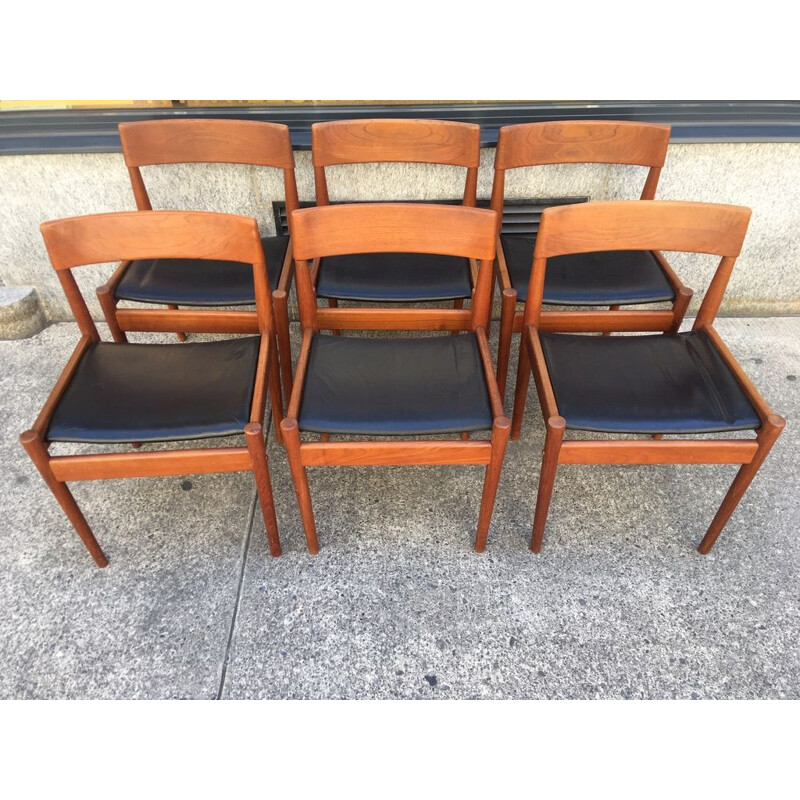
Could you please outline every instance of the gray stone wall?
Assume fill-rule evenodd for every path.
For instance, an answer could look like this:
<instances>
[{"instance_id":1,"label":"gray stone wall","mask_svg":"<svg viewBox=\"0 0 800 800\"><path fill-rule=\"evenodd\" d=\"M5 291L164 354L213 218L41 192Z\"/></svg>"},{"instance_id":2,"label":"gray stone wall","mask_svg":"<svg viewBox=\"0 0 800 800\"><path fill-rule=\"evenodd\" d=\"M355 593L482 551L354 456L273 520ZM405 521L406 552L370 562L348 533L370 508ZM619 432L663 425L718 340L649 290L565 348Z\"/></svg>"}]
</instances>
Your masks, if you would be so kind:
<instances>
[{"instance_id":1,"label":"gray stone wall","mask_svg":"<svg viewBox=\"0 0 800 800\"><path fill-rule=\"evenodd\" d=\"M800 238L796 235L799 225L800 144L753 143L745 144L672 144L657 193L660 199L705 201L746 205L754 211L746 243L729 287L722 313L737 315L800 313ZM8 156L0 157L0 282L8 286L35 286L50 320L68 320L70 312L47 257L38 228L42 220L135 208L126 169L120 154ZM265 234L273 231L271 201L282 198L281 172L256 167L217 165L182 165L144 168L143 173L155 207L214 210L251 215L257 218ZM328 172L331 200L416 199L459 197L463 183L463 169L396 164L334 167ZM539 197L588 194L594 200L631 199L638 197L646 172L643 168L596 165L572 165L523 169L508 172L507 197ZM685 282L701 296L714 267L711 257L677 254L669 258ZM101 316L92 291L110 274L112 264L78 270L77 277L97 317ZM301 200L313 200L313 178L309 152L296 154L298 187ZM490 196L494 150L483 151L478 195Z\"/></svg>"}]
</instances>

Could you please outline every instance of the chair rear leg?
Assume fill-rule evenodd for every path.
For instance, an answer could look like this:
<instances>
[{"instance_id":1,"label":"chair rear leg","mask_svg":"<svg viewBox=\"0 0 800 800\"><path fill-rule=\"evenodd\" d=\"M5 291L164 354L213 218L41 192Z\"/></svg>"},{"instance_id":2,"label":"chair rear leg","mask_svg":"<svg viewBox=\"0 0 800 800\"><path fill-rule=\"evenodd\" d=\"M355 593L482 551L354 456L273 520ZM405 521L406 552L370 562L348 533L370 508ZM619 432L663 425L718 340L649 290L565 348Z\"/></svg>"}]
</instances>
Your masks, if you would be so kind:
<instances>
[{"instance_id":1,"label":"chair rear leg","mask_svg":"<svg viewBox=\"0 0 800 800\"><path fill-rule=\"evenodd\" d=\"M128 341L126 335L119 326L116 314L116 301L110 289L104 286L96 289L96 295L113 340L118 343L125 343Z\"/></svg>"},{"instance_id":2,"label":"chair rear leg","mask_svg":"<svg viewBox=\"0 0 800 800\"><path fill-rule=\"evenodd\" d=\"M309 552L314 555L319 552L319 545L305 467L302 463L300 434L295 420L283 419L282 426L286 450L305 533Z\"/></svg>"},{"instance_id":3,"label":"chair rear leg","mask_svg":"<svg viewBox=\"0 0 800 800\"><path fill-rule=\"evenodd\" d=\"M512 289L504 289L502 293L497 364L497 381L502 399L505 395L510 355L510 349L513 332L517 293ZM520 344L521 350L524 345Z\"/></svg>"},{"instance_id":4,"label":"chair rear leg","mask_svg":"<svg viewBox=\"0 0 800 800\"><path fill-rule=\"evenodd\" d=\"M253 471L266 529L270 552L275 558L281 554L281 549L274 503L262 426L257 423L248 423L244 428L246 442L253 464Z\"/></svg>"},{"instance_id":5,"label":"chair rear leg","mask_svg":"<svg viewBox=\"0 0 800 800\"><path fill-rule=\"evenodd\" d=\"M277 358L273 357L268 378L268 388L274 429L276 440L279 444L283 444L283 433L281 425L284 418L283 409L283 402L278 362Z\"/></svg>"},{"instance_id":6,"label":"chair rear leg","mask_svg":"<svg viewBox=\"0 0 800 800\"><path fill-rule=\"evenodd\" d=\"M560 449L565 431L565 420L561 416L548 418L546 426L547 430L543 452L542 464L539 481L539 486L530 549L537 554L541 549L544 531L553 489Z\"/></svg>"},{"instance_id":7,"label":"chair rear leg","mask_svg":"<svg viewBox=\"0 0 800 800\"><path fill-rule=\"evenodd\" d=\"M453 307L455 310L459 310L463 309L464 305L464 298L458 298L453 301ZM458 335L462 331L457 330L453 330L450 335Z\"/></svg>"},{"instance_id":8,"label":"chair rear leg","mask_svg":"<svg viewBox=\"0 0 800 800\"><path fill-rule=\"evenodd\" d=\"M620 310L620 306L618 305L611 305L609 308L610 311L616 311ZM607 337L611 335L611 331L606 331L602 333L602 337Z\"/></svg>"},{"instance_id":9,"label":"chair rear leg","mask_svg":"<svg viewBox=\"0 0 800 800\"><path fill-rule=\"evenodd\" d=\"M50 469L49 464L49 457L43 441L36 432L30 430L23 433L20 437L20 442L37 468L91 555L98 567L104 567L108 565L108 560L97 541L70 491L65 483L57 480Z\"/></svg>"},{"instance_id":10,"label":"chair rear leg","mask_svg":"<svg viewBox=\"0 0 800 800\"><path fill-rule=\"evenodd\" d=\"M759 447L754 458L750 463L742 465L737 474L713 520L698 548L698 552L704 555L709 553L721 532L770 451L785 425L785 420L777 415L771 415L759 433L758 439Z\"/></svg>"},{"instance_id":11,"label":"chair rear leg","mask_svg":"<svg viewBox=\"0 0 800 800\"><path fill-rule=\"evenodd\" d=\"M291 351L287 293L283 290L276 290L272 295L275 314L275 323L278 341L278 351L280 362L281 379L286 397L291 397L293 384Z\"/></svg>"},{"instance_id":12,"label":"chair rear leg","mask_svg":"<svg viewBox=\"0 0 800 800\"><path fill-rule=\"evenodd\" d=\"M338 299L332 298L328 298L328 304L329 308L339 308ZM338 336L341 335L340 330L331 330L332 335Z\"/></svg>"},{"instance_id":13,"label":"chair rear leg","mask_svg":"<svg viewBox=\"0 0 800 800\"><path fill-rule=\"evenodd\" d=\"M505 451L510 431L510 420L506 417L499 417L493 427L491 445L492 447L490 461L486 468L479 517L478 528L474 548L476 552L484 552L488 535L489 527L496 497L497 489Z\"/></svg>"},{"instance_id":14,"label":"chair rear leg","mask_svg":"<svg viewBox=\"0 0 800 800\"><path fill-rule=\"evenodd\" d=\"M177 332L177 337L180 342L185 342L187 338L185 332ZM169 310L178 310L178 305L170 304L167 306Z\"/></svg>"},{"instance_id":15,"label":"chair rear leg","mask_svg":"<svg viewBox=\"0 0 800 800\"><path fill-rule=\"evenodd\" d=\"M516 441L520 436L531 371L530 357L524 336L520 340L517 377L512 420L511 438Z\"/></svg>"}]
</instances>

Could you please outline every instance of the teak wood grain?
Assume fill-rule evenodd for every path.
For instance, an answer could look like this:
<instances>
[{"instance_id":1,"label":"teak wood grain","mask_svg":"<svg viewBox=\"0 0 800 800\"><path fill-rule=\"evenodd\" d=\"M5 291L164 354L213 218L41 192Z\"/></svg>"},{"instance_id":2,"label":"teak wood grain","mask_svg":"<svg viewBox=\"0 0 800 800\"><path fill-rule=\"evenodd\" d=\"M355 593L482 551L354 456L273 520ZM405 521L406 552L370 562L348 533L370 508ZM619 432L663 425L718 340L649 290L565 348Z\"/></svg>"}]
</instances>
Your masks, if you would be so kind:
<instances>
[{"instance_id":1,"label":"teak wood grain","mask_svg":"<svg viewBox=\"0 0 800 800\"><path fill-rule=\"evenodd\" d=\"M772 412L712 326L745 235L750 214L749 208L709 204L650 201L594 204L545 210L538 233L521 342L511 437L519 436L530 374L532 370L547 431L545 439L530 549L540 552L558 464L740 464L740 469L697 550L704 555L709 552L785 425L785 420ZM561 416L538 334L543 321L542 297L546 256L598 250L628 249L633 241L657 253L661 250L684 250L722 255L693 329L704 330L761 419L755 439L736 436L734 431L729 438L702 439L687 437L663 439L664 431L652 430L652 439L564 440L570 421ZM621 312L603 312L611 321L622 319ZM587 381L586 391L591 394L592 386Z\"/></svg>"},{"instance_id":2,"label":"teak wood grain","mask_svg":"<svg viewBox=\"0 0 800 800\"><path fill-rule=\"evenodd\" d=\"M142 211L95 215L43 223L41 229L48 253L83 335L31 429L20 435L20 441L99 567L107 566L107 559L67 486L67 481L251 470L254 474L271 554L281 554L262 427L268 388L273 398L277 422L281 420L280 381L277 365L271 306L269 301L263 250L255 220L246 217L200 212ZM135 258L215 258L253 264L257 307L256 318L261 339L257 362L249 422L243 428L246 447L103 453L74 456L51 456L47 436L50 420L84 356L100 338L70 270L88 264L122 260L124 265ZM112 279L118 279L121 267Z\"/></svg>"}]
</instances>

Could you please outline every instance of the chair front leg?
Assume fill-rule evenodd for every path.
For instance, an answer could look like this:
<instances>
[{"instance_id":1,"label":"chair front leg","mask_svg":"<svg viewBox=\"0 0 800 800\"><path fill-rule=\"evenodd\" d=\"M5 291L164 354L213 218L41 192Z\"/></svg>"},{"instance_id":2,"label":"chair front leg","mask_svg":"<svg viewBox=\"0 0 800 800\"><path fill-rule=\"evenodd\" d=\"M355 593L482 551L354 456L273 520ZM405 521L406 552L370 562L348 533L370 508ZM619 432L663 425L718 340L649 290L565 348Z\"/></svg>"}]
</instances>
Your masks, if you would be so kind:
<instances>
[{"instance_id":1,"label":"chair front leg","mask_svg":"<svg viewBox=\"0 0 800 800\"><path fill-rule=\"evenodd\" d=\"M758 434L759 447L752 461L741 466L712 522L698 548L698 552L704 555L709 553L721 532L770 451L785 425L785 419L775 414L770 414Z\"/></svg>"},{"instance_id":2,"label":"chair front leg","mask_svg":"<svg viewBox=\"0 0 800 800\"><path fill-rule=\"evenodd\" d=\"M476 552L484 552L488 535L489 527L496 497L497 489L510 429L510 422L507 417L503 416L495 419L492 432L490 461L486 468L479 516L478 527L474 548Z\"/></svg>"},{"instance_id":3,"label":"chair front leg","mask_svg":"<svg viewBox=\"0 0 800 800\"><path fill-rule=\"evenodd\" d=\"M517 293L515 289L502 289L501 310L497 365L497 381L501 396L504 397L506 386L510 355L510 349L513 332ZM520 343L520 348L524 347Z\"/></svg>"},{"instance_id":4,"label":"chair front leg","mask_svg":"<svg viewBox=\"0 0 800 800\"><path fill-rule=\"evenodd\" d=\"M286 451L295 488L309 552L313 555L318 554L320 548L317 536L315 522L308 484L306 470L302 462L300 434L296 419L285 418L281 423Z\"/></svg>"},{"instance_id":5,"label":"chair front leg","mask_svg":"<svg viewBox=\"0 0 800 800\"><path fill-rule=\"evenodd\" d=\"M258 495L261 507L271 554L276 557L281 554L281 549L274 503L262 426L260 424L251 422L246 425L244 430L247 447L252 460L253 470Z\"/></svg>"},{"instance_id":6,"label":"chair front leg","mask_svg":"<svg viewBox=\"0 0 800 800\"><path fill-rule=\"evenodd\" d=\"M65 483L56 479L49 466L49 458L45 444L41 437L34 431L30 430L23 433L20 437L20 442L37 468L91 555L98 567L104 567L108 565L108 560L96 539L70 491Z\"/></svg>"},{"instance_id":7,"label":"chair front leg","mask_svg":"<svg viewBox=\"0 0 800 800\"><path fill-rule=\"evenodd\" d=\"M546 521L552 494L562 441L565 431L565 419L559 416L548 418L546 425L546 433L535 514L530 549L535 553L540 553Z\"/></svg>"}]
</instances>

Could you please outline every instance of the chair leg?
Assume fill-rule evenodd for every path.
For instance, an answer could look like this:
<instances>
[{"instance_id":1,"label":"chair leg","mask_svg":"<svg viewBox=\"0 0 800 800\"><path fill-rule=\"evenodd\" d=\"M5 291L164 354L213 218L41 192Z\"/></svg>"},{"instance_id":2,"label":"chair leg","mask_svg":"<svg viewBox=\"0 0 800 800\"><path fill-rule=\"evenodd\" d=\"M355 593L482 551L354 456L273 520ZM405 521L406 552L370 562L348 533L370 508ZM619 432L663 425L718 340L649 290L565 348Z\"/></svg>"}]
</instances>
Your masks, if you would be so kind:
<instances>
[{"instance_id":1,"label":"chair leg","mask_svg":"<svg viewBox=\"0 0 800 800\"><path fill-rule=\"evenodd\" d=\"M539 484L530 549L535 553L540 553L545 526L553 489L560 449L565 431L565 419L559 416L548 419Z\"/></svg>"},{"instance_id":2,"label":"chair leg","mask_svg":"<svg viewBox=\"0 0 800 800\"><path fill-rule=\"evenodd\" d=\"M478 527L474 548L476 552L484 552L488 535L489 527L494 506L500 474L510 429L510 420L506 417L499 417L494 423L491 443L492 447L490 461L486 468L479 516Z\"/></svg>"},{"instance_id":3,"label":"chair leg","mask_svg":"<svg viewBox=\"0 0 800 800\"><path fill-rule=\"evenodd\" d=\"M108 561L66 484L56 479L49 467L49 458L43 441L36 432L30 430L23 433L20 437L20 442L37 468L99 568L107 566Z\"/></svg>"},{"instance_id":4,"label":"chair leg","mask_svg":"<svg viewBox=\"0 0 800 800\"><path fill-rule=\"evenodd\" d=\"M669 333L678 333L694 291L686 287L682 287L678 292L673 305L673 323L670 329Z\"/></svg>"},{"instance_id":5,"label":"chair leg","mask_svg":"<svg viewBox=\"0 0 800 800\"><path fill-rule=\"evenodd\" d=\"M616 311L620 310L620 306L618 305L611 305L609 308L610 311ZM607 337L611 335L611 331L606 331L602 333L602 337Z\"/></svg>"},{"instance_id":6,"label":"chair leg","mask_svg":"<svg viewBox=\"0 0 800 800\"><path fill-rule=\"evenodd\" d=\"M511 438L516 441L520 436L529 383L531 371L530 357L524 336L520 340L517 376L512 421Z\"/></svg>"},{"instance_id":7,"label":"chair leg","mask_svg":"<svg viewBox=\"0 0 800 800\"><path fill-rule=\"evenodd\" d=\"M785 420L777 415L771 415L758 435L759 447L754 458L750 463L742 465L737 474L713 520L698 548L698 552L704 555L709 553L721 532L764 461L785 425Z\"/></svg>"},{"instance_id":8,"label":"chair leg","mask_svg":"<svg viewBox=\"0 0 800 800\"><path fill-rule=\"evenodd\" d=\"M282 290L277 290L272 294L275 317L275 323L278 340L278 350L280 362L281 378L285 395L288 399L291 395L293 384L291 351L287 293Z\"/></svg>"},{"instance_id":9,"label":"chair leg","mask_svg":"<svg viewBox=\"0 0 800 800\"><path fill-rule=\"evenodd\" d=\"M183 332L177 332L177 337L180 342L185 342L187 338L186 334ZM178 306L173 304L168 304L168 310L178 310Z\"/></svg>"},{"instance_id":10,"label":"chair leg","mask_svg":"<svg viewBox=\"0 0 800 800\"><path fill-rule=\"evenodd\" d=\"M319 553L319 545L305 467L302 463L300 433L295 420L283 419L282 426L286 450L305 533L309 552L313 555Z\"/></svg>"},{"instance_id":11,"label":"chair leg","mask_svg":"<svg viewBox=\"0 0 800 800\"><path fill-rule=\"evenodd\" d=\"M273 357L268 378L268 386L273 423L276 440L279 444L283 444L283 433L281 425L284 418L283 409L283 402L279 369L277 358ZM276 340L272 339L273 345Z\"/></svg>"},{"instance_id":12,"label":"chair leg","mask_svg":"<svg viewBox=\"0 0 800 800\"><path fill-rule=\"evenodd\" d=\"M502 293L500 326L497 362L497 380L501 398L505 395L510 353L510 348L513 331L517 293L512 289L504 289ZM521 350L524 345L520 344Z\"/></svg>"},{"instance_id":13,"label":"chair leg","mask_svg":"<svg viewBox=\"0 0 800 800\"><path fill-rule=\"evenodd\" d=\"M270 552L275 558L281 554L281 549L274 503L262 426L257 423L248 423L244 428L246 443L252 460L255 482L265 524Z\"/></svg>"},{"instance_id":14,"label":"chair leg","mask_svg":"<svg viewBox=\"0 0 800 800\"><path fill-rule=\"evenodd\" d=\"M453 301L453 309L458 310L463 309L464 305L464 298L458 298ZM450 334L456 336L462 331L457 330L453 330Z\"/></svg>"},{"instance_id":15,"label":"chair leg","mask_svg":"<svg viewBox=\"0 0 800 800\"><path fill-rule=\"evenodd\" d=\"M116 302L110 290L105 287L101 287L96 290L96 295L113 340L118 343L127 343L127 339L126 335L119 326L116 314Z\"/></svg>"},{"instance_id":16,"label":"chair leg","mask_svg":"<svg viewBox=\"0 0 800 800\"><path fill-rule=\"evenodd\" d=\"M328 298L328 304L329 308L339 308L338 300L334 298ZM332 330L331 333L336 336L340 336L341 332L338 330Z\"/></svg>"}]
</instances>

